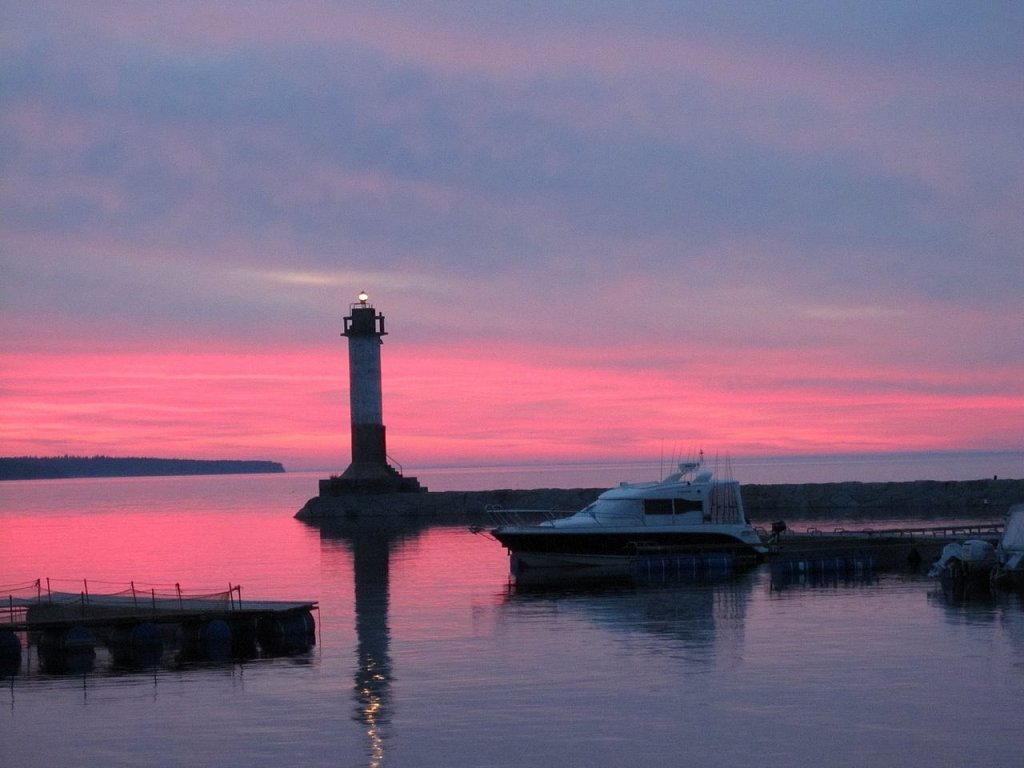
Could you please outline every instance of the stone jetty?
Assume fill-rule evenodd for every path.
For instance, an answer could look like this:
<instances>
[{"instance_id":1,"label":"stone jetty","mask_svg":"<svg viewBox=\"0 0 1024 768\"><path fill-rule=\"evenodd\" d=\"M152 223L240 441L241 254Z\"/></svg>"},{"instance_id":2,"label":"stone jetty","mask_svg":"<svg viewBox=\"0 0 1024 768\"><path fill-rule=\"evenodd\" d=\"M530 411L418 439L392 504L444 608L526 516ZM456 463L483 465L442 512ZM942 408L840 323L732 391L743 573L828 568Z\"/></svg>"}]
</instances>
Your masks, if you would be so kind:
<instances>
[{"instance_id":1,"label":"stone jetty","mask_svg":"<svg viewBox=\"0 0 1024 768\"><path fill-rule=\"evenodd\" d=\"M742 491L748 517L757 525L777 520L861 519L1003 518L1012 504L1024 501L1024 479L992 479L966 481L858 482L759 485L743 484ZM489 508L574 512L594 500L606 488L572 489L546 489L321 495L310 499L295 516L302 520L357 519L386 516L439 524L490 523Z\"/></svg>"},{"instance_id":2,"label":"stone jetty","mask_svg":"<svg viewBox=\"0 0 1024 768\"><path fill-rule=\"evenodd\" d=\"M800 484L743 485L743 496L748 515L753 520L797 519L810 520L827 518L858 519L920 519L961 517L971 519L1006 516L1010 505L1024 501L1024 479L993 479L962 481L858 482Z\"/></svg>"},{"instance_id":3,"label":"stone jetty","mask_svg":"<svg viewBox=\"0 0 1024 768\"><path fill-rule=\"evenodd\" d=\"M405 518L421 522L443 524L480 523L489 521L491 509L548 511L553 510L569 514L587 505L606 489L579 489L505 489L485 491L452 491L438 492L322 495L310 499L295 516L300 519L308 521L339 519L371 519L376 517Z\"/></svg>"}]
</instances>

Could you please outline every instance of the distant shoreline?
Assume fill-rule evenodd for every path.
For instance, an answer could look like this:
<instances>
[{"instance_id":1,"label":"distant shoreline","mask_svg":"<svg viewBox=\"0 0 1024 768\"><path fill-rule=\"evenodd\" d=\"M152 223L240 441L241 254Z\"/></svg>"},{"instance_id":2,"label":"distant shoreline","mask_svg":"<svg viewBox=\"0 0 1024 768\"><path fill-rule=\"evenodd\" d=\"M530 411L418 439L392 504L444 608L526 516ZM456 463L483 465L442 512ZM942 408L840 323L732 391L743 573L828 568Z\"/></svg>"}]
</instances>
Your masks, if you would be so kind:
<instances>
[{"instance_id":1,"label":"distant shoreline","mask_svg":"<svg viewBox=\"0 0 1024 768\"><path fill-rule=\"evenodd\" d=\"M63 456L59 457L18 457L0 458L0 481L10 480L59 479L99 477L125 477L281 473L286 472L280 462L249 460L206 460L95 456L91 457Z\"/></svg>"}]
</instances>

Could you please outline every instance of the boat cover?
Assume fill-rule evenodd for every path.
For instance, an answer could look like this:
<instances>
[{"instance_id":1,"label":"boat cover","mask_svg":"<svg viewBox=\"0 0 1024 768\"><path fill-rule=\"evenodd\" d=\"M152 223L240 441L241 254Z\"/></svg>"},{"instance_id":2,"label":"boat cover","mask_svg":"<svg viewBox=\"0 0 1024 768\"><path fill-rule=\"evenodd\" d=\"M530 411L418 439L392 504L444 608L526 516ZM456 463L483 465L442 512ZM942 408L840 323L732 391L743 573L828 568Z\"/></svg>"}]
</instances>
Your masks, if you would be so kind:
<instances>
[{"instance_id":1,"label":"boat cover","mask_svg":"<svg viewBox=\"0 0 1024 768\"><path fill-rule=\"evenodd\" d=\"M999 545L1002 550L1020 550L1024 551L1024 504L1016 504L1010 508L1008 516Z\"/></svg>"}]
</instances>

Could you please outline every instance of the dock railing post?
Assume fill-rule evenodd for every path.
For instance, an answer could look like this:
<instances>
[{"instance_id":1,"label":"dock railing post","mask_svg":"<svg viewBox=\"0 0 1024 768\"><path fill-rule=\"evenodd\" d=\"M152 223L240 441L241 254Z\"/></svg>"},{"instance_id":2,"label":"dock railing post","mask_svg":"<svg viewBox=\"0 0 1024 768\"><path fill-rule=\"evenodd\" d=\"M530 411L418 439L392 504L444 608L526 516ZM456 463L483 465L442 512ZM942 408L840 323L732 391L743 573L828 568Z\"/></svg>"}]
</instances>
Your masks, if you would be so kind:
<instances>
[{"instance_id":1,"label":"dock railing post","mask_svg":"<svg viewBox=\"0 0 1024 768\"><path fill-rule=\"evenodd\" d=\"M183 609L182 596L181 592L180 583L175 583L176 590L179 603L179 609Z\"/></svg>"},{"instance_id":2,"label":"dock railing post","mask_svg":"<svg viewBox=\"0 0 1024 768\"><path fill-rule=\"evenodd\" d=\"M137 608L137 599L136 592L134 584L134 581L131 581L130 584L133 600L133 607Z\"/></svg>"},{"instance_id":3,"label":"dock railing post","mask_svg":"<svg viewBox=\"0 0 1024 768\"><path fill-rule=\"evenodd\" d=\"M87 609L89 601L88 588L87 579L83 579L83 590L81 594L81 614L84 618L87 614Z\"/></svg>"}]
</instances>

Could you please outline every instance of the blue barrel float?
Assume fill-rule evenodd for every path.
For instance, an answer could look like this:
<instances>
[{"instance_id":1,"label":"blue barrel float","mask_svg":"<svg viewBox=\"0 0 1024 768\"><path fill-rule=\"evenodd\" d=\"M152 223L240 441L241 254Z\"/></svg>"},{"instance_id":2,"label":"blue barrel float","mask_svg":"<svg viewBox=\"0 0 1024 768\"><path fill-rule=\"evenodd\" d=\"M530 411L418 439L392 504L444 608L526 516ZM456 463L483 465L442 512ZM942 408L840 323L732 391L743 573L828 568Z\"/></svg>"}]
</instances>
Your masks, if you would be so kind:
<instances>
[{"instance_id":1,"label":"blue barrel float","mask_svg":"<svg viewBox=\"0 0 1024 768\"><path fill-rule=\"evenodd\" d=\"M264 616L259 619L257 625L257 639L263 652L270 655L298 653L304 652L315 644L315 622L310 611L293 611L287 613Z\"/></svg>"},{"instance_id":2,"label":"blue barrel float","mask_svg":"<svg viewBox=\"0 0 1024 768\"><path fill-rule=\"evenodd\" d=\"M181 626L178 631L178 639L182 656L188 659L218 662L228 661L234 656L234 633L231 625L223 618L213 618L199 622L192 622Z\"/></svg>"},{"instance_id":3,"label":"blue barrel float","mask_svg":"<svg viewBox=\"0 0 1024 768\"><path fill-rule=\"evenodd\" d=\"M163 654L164 643L163 630L160 625L153 622L139 622L115 627L111 632L107 642L116 664L130 667L151 667L159 664Z\"/></svg>"},{"instance_id":4,"label":"blue barrel float","mask_svg":"<svg viewBox=\"0 0 1024 768\"><path fill-rule=\"evenodd\" d=\"M640 555L633 559L634 578L643 583L664 583L678 581L688 582L693 581L710 581L728 578L735 574L735 559L732 555L724 553L697 553L686 554Z\"/></svg>"},{"instance_id":5,"label":"blue barrel float","mask_svg":"<svg viewBox=\"0 0 1024 768\"><path fill-rule=\"evenodd\" d=\"M11 676L15 674L20 670L21 662L21 643L19 637L13 632L8 630L0 631L0 676Z\"/></svg>"},{"instance_id":6,"label":"blue barrel float","mask_svg":"<svg viewBox=\"0 0 1024 768\"><path fill-rule=\"evenodd\" d=\"M74 625L68 628L56 630L47 630L42 632L38 646L41 666L45 672L55 674L81 674L91 670L95 659L96 636L91 628L80 625Z\"/></svg>"},{"instance_id":7,"label":"blue barrel float","mask_svg":"<svg viewBox=\"0 0 1024 768\"><path fill-rule=\"evenodd\" d=\"M773 585L780 586L801 582L807 582L812 584L827 583L836 583L841 579L845 581L868 581L875 578L878 560L874 554L866 553L854 554L827 554L787 557L775 560L771 564L771 576Z\"/></svg>"},{"instance_id":8,"label":"blue barrel float","mask_svg":"<svg viewBox=\"0 0 1024 768\"><path fill-rule=\"evenodd\" d=\"M258 653L258 647L256 621L254 617L238 617L231 619L229 623L232 635L232 654L234 658L245 659L256 657Z\"/></svg>"},{"instance_id":9,"label":"blue barrel float","mask_svg":"<svg viewBox=\"0 0 1024 768\"><path fill-rule=\"evenodd\" d=\"M91 628L81 625L73 625L69 627L53 630L46 630L42 633L39 643L40 650L46 652L53 652L70 653L86 655L95 655L96 636Z\"/></svg>"}]
</instances>

